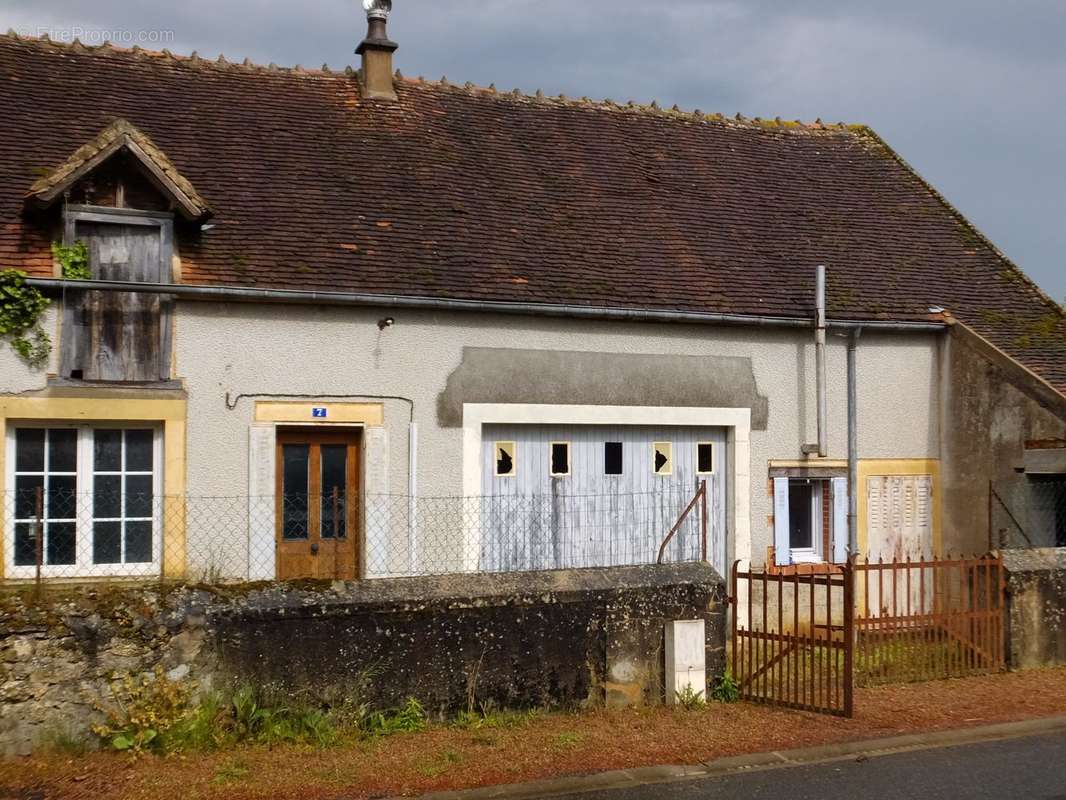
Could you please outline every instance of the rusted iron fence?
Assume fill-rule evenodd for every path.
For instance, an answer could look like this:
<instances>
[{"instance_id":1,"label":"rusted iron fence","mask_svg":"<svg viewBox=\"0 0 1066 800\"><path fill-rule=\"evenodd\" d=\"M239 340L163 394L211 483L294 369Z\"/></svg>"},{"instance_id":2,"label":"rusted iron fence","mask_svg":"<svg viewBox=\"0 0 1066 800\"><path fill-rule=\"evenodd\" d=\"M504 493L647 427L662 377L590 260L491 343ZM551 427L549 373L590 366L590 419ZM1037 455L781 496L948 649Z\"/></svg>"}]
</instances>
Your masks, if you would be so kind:
<instances>
[{"instance_id":1,"label":"rusted iron fence","mask_svg":"<svg viewBox=\"0 0 1066 800\"><path fill-rule=\"evenodd\" d=\"M741 570L739 561L732 569L731 594L733 598L731 672L743 699L764 703L848 717L853 715L854 572L849 565L824 574L782 574L769 571Z\"/></svg>"},{"instance_id":2,"label":"rusted iron fence","mask_svg":"<svg viewBox=\"0 0 1066 800\"><path fill-rule=\"evenodd\" d=\"M1005 578L1001 556L966 559L923 559L886 562L864 562L854 565L858 603L855 612L856 650L856 680L862 686L930 680L995 672L1005 668Z\"/></svg>"},{"instance_id":3,"label":"rusted iron fence","mask_svg":"<svg viewBox=\"0 0 1066 800\"><path fill-rule=\"evenodd\" d=\"M1002 557L992 555L967 559L925 559L854 563L805 569L807 574L790 569L741 570L737 561L731 574L731 597L733 601L731 671L743 699L841 716L853 715L853 687L932 680L997 672L1005 668L1005 609L1006 585Z\"/></svg>"}]
</instances>

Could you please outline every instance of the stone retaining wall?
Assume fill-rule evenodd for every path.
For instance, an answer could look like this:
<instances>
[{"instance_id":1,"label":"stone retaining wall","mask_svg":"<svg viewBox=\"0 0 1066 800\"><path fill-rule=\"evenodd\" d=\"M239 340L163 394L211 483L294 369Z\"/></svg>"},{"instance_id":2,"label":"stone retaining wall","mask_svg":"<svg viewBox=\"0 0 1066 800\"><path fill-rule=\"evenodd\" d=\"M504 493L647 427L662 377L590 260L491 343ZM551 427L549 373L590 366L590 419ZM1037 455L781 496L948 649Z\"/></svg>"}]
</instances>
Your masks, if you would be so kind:
<instances>
[{"instance_id":1,"label":"stone retaining wall","mask_svg":"<svg viewBox=\"0 0 1066 800\"><path fill-rule=\"evenodd\" d=\"M113 680L162 668L172 681L193 681L203 690L246 682L335 694L360 689L364 700L383 708L416 696L432 714L464 709L471 700L506 707L655 704L664 700L664 625L673 619L705 619L709 675L719 674L725 661L725 587L719 576L705 564L488 576L471 575L312 586L235 587L213 590L189 587L88 588L48 594L41 603L16 593L0 600L0 746L7 755L26 753L52 735L83 735L98 716L96 707L108 698Z\"/></svg>"},{"instance_id":2,"label":"stone retaining wall","mask_svg":"<svg viewBox=\"0 0 1066 800\"><path fill-rule=\"evenodd\" d=\"M1009 614L1008 625L1008 664L1013 669L1029 669L1066 664L1066 548L1048 549L1004 550L1004 564L1007 574Z\"/></svg>"}]
</instances>

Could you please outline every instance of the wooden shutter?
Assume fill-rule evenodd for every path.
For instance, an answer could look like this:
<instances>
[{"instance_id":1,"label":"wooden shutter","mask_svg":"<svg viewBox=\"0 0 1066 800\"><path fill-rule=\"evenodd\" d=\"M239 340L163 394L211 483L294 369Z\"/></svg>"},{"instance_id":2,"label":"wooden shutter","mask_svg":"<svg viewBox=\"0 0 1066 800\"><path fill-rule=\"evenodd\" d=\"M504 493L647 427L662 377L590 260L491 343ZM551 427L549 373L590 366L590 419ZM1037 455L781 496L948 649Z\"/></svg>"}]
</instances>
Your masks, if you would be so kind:
<instances>
[{"instance_id":1,"label":"wooden shutter","mask_svg":"<svg viewBox=\"0 0 1066 800\"><path fill-rule=\"evenodd\" d=\"M867 549L869 557L875 560L882 557L884 542L887 534L886 529L886 479L881 477L872 477L868 479L867 490L868 495L867 534Z\"/></svg>"},{"instance_id":2,"label":"wooden shutter","mask_svg":"<svg viewBox=\"0 0 1066 800\"><path fill-rule=\"evenodd\" d=\"M777 566L788 566L791 562L791 549L789 503L789 478L774 478L774 526L775 558Z\"/></svg>"},{"instance_id":3,"label":"wooden shutter","mask_svg":"<svg viewBox=\"0 0 1066 800\"><path fill-rule=\"evenodd\" d=\"M170 335L172 298L155 294L68 290L64 302L64 316L61 355L61 373L63 377L79 377L88 381L155 382L170 379ZM170 222L166 220L132 224L99 220L107 215L89 215L90 219L75 219L71 238L85 242L89 250L90 268L94 280L152 283L169 283L170 257Z\"/></svg>"},{"instance_id":4,"label":"wooden shutter","mask_svg":"<svg viewBox=\"0 0 1066 800\"><path fill-rule=\"evenodd\" d=\"M848 495L848 479L843 477L832 478L833 515L832 520L832 562L839 564L847 561L849 541L848 512L849 508Z\"/></svg>"}]
</instances>

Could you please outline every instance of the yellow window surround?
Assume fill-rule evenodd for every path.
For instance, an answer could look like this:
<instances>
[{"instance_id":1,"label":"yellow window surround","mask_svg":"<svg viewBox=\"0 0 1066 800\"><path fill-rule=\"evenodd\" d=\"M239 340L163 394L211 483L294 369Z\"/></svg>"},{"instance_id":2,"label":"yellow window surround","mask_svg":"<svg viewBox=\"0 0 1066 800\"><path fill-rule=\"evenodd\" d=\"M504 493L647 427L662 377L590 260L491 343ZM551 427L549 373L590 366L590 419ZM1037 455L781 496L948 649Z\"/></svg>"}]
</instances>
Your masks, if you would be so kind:
<instances>
[{"instance_id":1,"label":"yellow window surround","mask_svg":"<svg viewBox=\"0 0 1066 800\"><path fill-rule=\"evenodd\" d=\"M255 421L259 423L277 423L306 425L325 424L360 424L369 427L379 427L384 425L384 405L379 403L309 402L291 402L257 401L255 405Z\"/></svg>"},{"instance_id":2,"label":"yellow window surround","mask_svg":"<svg viewBox=\"0 0 1066 800\"><path fill-rule=\"evenodd\" d=\"M943 556L943 537L941 515L941 465L938 459L872 459L858 461L858 492L857 501L859 554L869 554L868 531L868 498L867 487L869 478L873 476L913 476L928 475L932 477L933 485L932 511L933 551L934 556Z\"/></svg>"},{"instance_id":3,"label":"yellow window surround","mask_svg":"<svg viewBox=\"0 0 1066 800\"><path fill-rule=\"evenodd\" d=\"M81 423L120 422L149 422L162 423L164 440L164 494L175 507L167 509L163 553L163 574L165 578L180 579L186 577L186 526L184 496L186 492L186 431L187 405L185 399L106 397L0 396L0 443L6 441L7 425L21 421ZM0 447L0 476L6 476L6 447ZM0 579L2 579L6 555L2 552L3 540L0 536ZM0 506L0 530L4 529L3 510Z\"/></svg>"}]
</instances>

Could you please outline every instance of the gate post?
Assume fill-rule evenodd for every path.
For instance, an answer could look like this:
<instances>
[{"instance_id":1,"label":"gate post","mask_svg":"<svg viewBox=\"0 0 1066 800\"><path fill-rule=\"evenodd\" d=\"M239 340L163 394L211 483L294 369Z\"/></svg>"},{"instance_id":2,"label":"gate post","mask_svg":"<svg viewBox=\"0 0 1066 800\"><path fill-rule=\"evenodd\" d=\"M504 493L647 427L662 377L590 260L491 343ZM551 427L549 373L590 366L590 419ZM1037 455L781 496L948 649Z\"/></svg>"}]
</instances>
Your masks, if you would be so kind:
<instances>
[{"instance_id":1,"label":"gate post","mask_svg":"<svg viewBox=\"0 0 1066 800\"><path fill-rule=\"evenodd\" d=\"M854 659L855 637L854 621L855 609L854 584L854 555L850 555L843 568L844 580L843 598L844 622L844 716L852 719L854 711Z\"/></svg>"}]
</instances>

